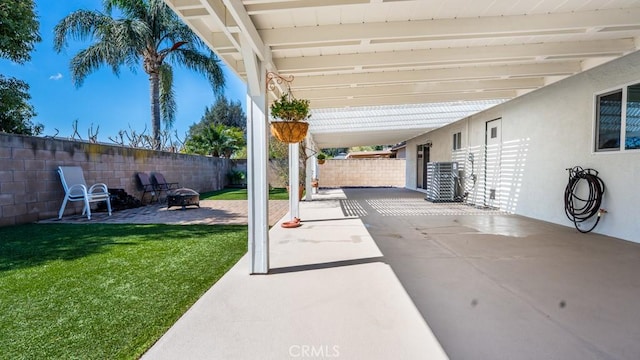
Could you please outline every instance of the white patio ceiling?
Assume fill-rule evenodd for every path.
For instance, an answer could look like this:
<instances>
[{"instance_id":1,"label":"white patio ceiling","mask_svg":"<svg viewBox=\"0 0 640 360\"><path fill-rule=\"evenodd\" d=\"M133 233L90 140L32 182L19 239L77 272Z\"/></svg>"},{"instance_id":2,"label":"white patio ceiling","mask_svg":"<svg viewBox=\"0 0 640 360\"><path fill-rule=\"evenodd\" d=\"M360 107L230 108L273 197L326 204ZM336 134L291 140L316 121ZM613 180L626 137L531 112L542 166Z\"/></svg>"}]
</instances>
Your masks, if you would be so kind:
<instances>
[{"instance_id":1,"label":"white patio ceiling","mask_svg":"<svg viewBox=\"0 0 640 360\"><path fill-rule=\"evenodd\" d=\"M518 96L636 50L640 33L640 0L420 0L165 0L219 56L239 76L246 79L243 51L253 51L269 70L296 77L291 87L296 97L310 99L313 110L310 130L318 146L327 147L372 144L391 144L450 122L492 105Z\"/></svg>"}]
</instances>

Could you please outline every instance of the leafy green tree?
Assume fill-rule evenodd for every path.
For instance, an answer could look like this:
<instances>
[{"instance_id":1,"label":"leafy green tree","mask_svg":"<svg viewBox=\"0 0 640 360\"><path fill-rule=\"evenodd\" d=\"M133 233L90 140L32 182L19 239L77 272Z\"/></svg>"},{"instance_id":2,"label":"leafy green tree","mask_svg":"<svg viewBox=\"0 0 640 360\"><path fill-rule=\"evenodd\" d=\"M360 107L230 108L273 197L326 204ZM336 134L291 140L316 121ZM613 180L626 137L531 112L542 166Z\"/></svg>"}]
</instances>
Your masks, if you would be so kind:
<instances>
[{"instance_id":1,"label":"leafy green tree","mask_svg":"<svg viewBox=\"0 0 640 360\"><path fill-rule=\"evenodd\" d=\"M236 127L230 127L222 124L212 125L204 129L199 133L190 137L185 144L185 151L192 154L209 155L216 157L222 157L231 158L234 152L242 148L245 144L244 135L241 129Z\"/></svg>"},{"instance_id":2,"label":"leafy green tree","mask_svg":"<svg viewBox=\"0 0 640 360\"><path fill-rule=\"evenodd\" d=\"M348 149L348 152L361 152L376 151L380 151L384 149L384 145L376 145L372 146L360 146L352 147Z\"/></svg>"},{"instance_id":3,"label":"leafy green tree","mask_svg":"<svg viewBox=\"0 0 640 360\"><path fill-rule=\"evenodd\" d=\"M41 40L39 33L39 23L34 8L34 0L1 0L0 5L0 57L8 59L21 64L31 59L31 53L36 43Z\"/></svg>"},{"instance_id":4,"label":"leafy green tree","mask_svg":"<svg viewBox=\"0 0 640 360\"><path fill-rule=\"evenodd\" d=\"M0 0L0 58L5 58L20 64L27 62L31 59L30 53L37 42L41 40L39 33L39 23L36 18L33 0ZM36 114L33 107L28 101L31 97L28 91L29 87L27 83L12 77L8 78L0 75L0 132L34 135L40 134L43 130L42 124L35 125L30 121Z\"/></svg>"},{"instance_id":5,"label":"leafy green tree","mask_svg":"<svg viewBox=\"0 0 640 360\"><path fill-rule=\"evenodd\" d=\"M233 153L232 158L233 159L247 159L247 146L245 145Z\"/></svg>"},{"instance_id":6,"label":"leafy green tree","mask_svg":"<svg viewBox=\"0 0 640 360\"><path fill-rule=\"evenodd\" d=\"M91 39L91 45L74 56L70 64L72 76L77 86L81 86L87 75L104 65L110 67L117 76L121 67L125 65L135 72L135 66L141 62L145 72L149 75L153 145L156 149L160 147L160 124L162 120L167 128L171 127L175 121L176 105L173 89L173 65L181 65L206 76L215 92L219 93L224 88L224 78L218 58L211 51L203 52L204 44L175 14L162 0L104 0L105 13L86 10L78 10L65 17L55 27L54 49L59 52L66 47L69 38L76 40ZM113 9L119 9L124 18L115 19L111 16Z\"/></svg>"},{"instance_id":7,"label":"leafy green tree","mask_svg":"<svg viewBox=\"0 0 640 360\"><path fill-rule=\"evenodd\" d=\"M274 137L270 135L269 148L268 147L269 155L269 159L288 159L289 153L289 145L285 143L280 142Z\"/></svg>"},{"instance_id":8,"label":"leafy green tree","mask_svg":"<svg viewBox=\"0 0 640 360\"><path fill-rule=\"evenodd\" d=\"M193 136L201 132L212 125L217 125L221 124L227 126L240 128L244 131L246 128L246 116L242 108L240 101L229 101L223 94L217 97L216 102L211 108L207 107L205 108L205 112L200 121L189 128L189 135Z\"/></svg>"},{"instance_id":9,"label":"leafy green tree","mask_svg":"<svg viewBox=\"0 0 640 360\"><path fill-rule=\"evenodd\" d=\"M288 167L288 158L289 148L288 144L280 142L275 137L271 136L270 137L269 145L268 149L269 159L272 161L285 161L285 167ZM247 159L247 147L245 146L233 153L233 157L237 159Z\"/></svg>"},{"instance_id":10,"label":"leafy green tree","mask_svg":"<svg viewBox=\"0 0 640 360\"><path fill-rule=\"evenodd\" d=\"M33 106L27 102L31 98L28 92L29 88L28 84L20 80L13 78L6 78L0 74L0 132L30 135L38 135L43 132L44 127L40 124L34 125L30 119L36 115Z\"/></svg>"},{"instance_id":11,"label":"leafy green tree","mask_svg":"<svg viewBox=\"0 0 640 360\"><path fill-rule=\"evenodd\" d=\"M326 154L330 157L334 157L340 154L340 153L344 153L346 154L349 150L349 148L324 148L326 149L322 149L322 152Z\"/></svg>"}]
</instances>

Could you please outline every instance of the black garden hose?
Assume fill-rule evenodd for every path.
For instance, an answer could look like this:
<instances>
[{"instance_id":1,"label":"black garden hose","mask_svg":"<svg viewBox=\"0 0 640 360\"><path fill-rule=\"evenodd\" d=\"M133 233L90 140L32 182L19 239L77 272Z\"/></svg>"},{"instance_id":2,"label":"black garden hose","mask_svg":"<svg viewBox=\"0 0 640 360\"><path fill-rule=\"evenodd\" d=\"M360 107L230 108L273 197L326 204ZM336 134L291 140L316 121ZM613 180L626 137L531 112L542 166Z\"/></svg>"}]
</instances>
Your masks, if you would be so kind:
<instances>
[{"instance_id":1,"label":"black garden hose","mask_svg":"<svg viewBox=\"0 0 640 360\"><path fill-rule=\"evenodd\" d=\"M564 196L565 212L567 216L574 224L577 230L583 233L587 233L593 230L599 222L602 213L601 206L605 188L603 181L598 176L598 172L593 169L584 169L578 166L569 169L569 181L565 190ZM588 189L588 195L585 199L577 195L577 188L581 182L586 182ZM597 215L597 218L593 225L588 230L584 230L579 227L580 224Z\"/></svg>"}]
</instances>

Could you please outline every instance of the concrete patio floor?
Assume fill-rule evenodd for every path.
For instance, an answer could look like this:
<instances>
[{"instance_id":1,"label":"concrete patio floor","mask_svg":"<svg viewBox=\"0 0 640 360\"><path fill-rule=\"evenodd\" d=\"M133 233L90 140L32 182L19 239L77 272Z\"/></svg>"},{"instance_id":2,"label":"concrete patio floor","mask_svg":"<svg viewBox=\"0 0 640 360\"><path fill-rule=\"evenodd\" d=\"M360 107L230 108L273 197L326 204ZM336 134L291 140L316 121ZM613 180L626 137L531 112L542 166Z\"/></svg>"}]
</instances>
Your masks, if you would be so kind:
<instances>
[{"instance_id":1,"label":"concrete patio floor","mask_svg":"<svg viewBox=\"0 0 640 360\"><path fill-rule=\"evenodd\" d=\"M475 215L449 214L423 203L423 194L405 190L382 191L372 190L345 190L348 199L360 203L367 214L362 220L397 277L451 359L640 359L640 313L638 306L640 294L640 244L595 234L580 234L575 229L512 215L498 214ZM406 204L403 208L417 207L413 214L395 211L398 202Z\"/></svg>"},{"instance_id":2,"label":"concrete patio floor","mask_svg":"<svg viewBox=\"0 0 640 360\"><path fill-rule=\"evenodd\" d=\"M301 203L302 226L296 229L272 228L270 232L271 271L269 275L248 275L248 256L244 257L187 312L145 355L145 359L272 359L295 358L388 359L610 359L640 359L640 312L636 309L640 294L640 245L595 234L581 234L570 228L497 212L480 210L460 204L432 204L423 200L423 194L401 189L348 189L318 194L317 201Z\"/></svg>"}]
</instances>

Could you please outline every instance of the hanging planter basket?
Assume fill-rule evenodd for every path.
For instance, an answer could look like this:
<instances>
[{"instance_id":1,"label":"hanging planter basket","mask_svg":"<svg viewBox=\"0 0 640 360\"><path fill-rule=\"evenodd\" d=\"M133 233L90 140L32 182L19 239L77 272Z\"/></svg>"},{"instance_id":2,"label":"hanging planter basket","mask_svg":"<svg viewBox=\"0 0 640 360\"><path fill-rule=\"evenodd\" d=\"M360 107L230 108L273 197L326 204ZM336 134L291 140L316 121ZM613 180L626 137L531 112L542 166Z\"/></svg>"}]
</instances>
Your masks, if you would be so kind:
<instances>
[{"instance_id":1,"label":"hanging planter basket","mask_svg":"<svg viewBox=\"0 0 640 360\"><path fill-rule=\"evenodd\" d=\"M296 99L292 94L290 85L293 80L293 76L285 77L272 72L267 72L267 79L268 89L274 90L276 84L286 83L286 92L282 93L280 97L271 104L270 109L271 116L276 119L281 119L271 122L271 131L274 137L284 143L292 144L301 142L306 136L309 125L305 120L311 116L310 111L310 103L308 99Z\"/></svg>"},{"instance_id":2,"label":"hanging planter basket","mask_svg":"<svg viewBox=\"0 0 640 360\"><path fill-rule=\"evenodd\" d=\"M274 136L280 141L284 143L298 143L302 141L306 136L309 125L307 122L299 121L272 121L271 124L271 131Z\"/></svg>"},{"instance_id":3,"label":"hanging planter basket","mask_svg":"<svg viewBox=\"0 0 640 360\"><path fill-rule=\"evenodd\" d=\"M318 159L317 162L319 162L317 163L321 165L325 163L326 160L324 159Z\"/></svg>"}]
</instances>

